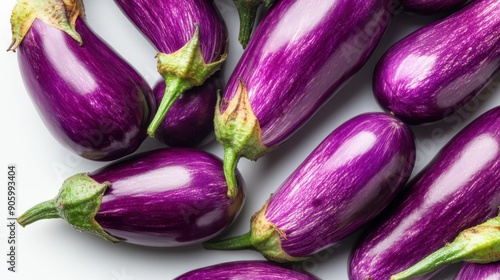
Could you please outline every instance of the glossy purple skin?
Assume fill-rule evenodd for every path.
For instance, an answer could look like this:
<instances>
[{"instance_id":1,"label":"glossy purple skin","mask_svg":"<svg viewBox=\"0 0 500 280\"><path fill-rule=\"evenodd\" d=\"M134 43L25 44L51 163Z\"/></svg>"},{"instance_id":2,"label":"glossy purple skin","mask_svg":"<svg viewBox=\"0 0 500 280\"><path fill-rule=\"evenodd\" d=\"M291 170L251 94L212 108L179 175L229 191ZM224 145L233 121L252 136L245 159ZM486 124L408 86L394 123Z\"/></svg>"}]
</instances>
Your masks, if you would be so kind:
<instances>
[{"instance_id":1,"label":"glossy purple skin","mask_svg":"<svg viewBox=\"0 0 500 280\"><path fill-rule=\"evenodd\" d=\"M262 129L262 140L265 147L273 147L282 143L303 125L329 99L336 93L343 84L361 68L370 56L383 34L390 20L389 1L381 0L325 0L321 1L299 0L280 0L269 12L257 28L247 48L243 54L228 83L224 96L225 101L232 100L237 91L240 77L247 88L250 103ZM221 112L225 111L228 102L222 102Z\"/></svg>"},{"instance_id":2,"label":"glossy purple skin","mask_svg":"<svg viewBox=\"0 0 500 280\"><path fill-rule=\"evenodd\" d=\"M175 278L175 280L211 280L215 279L222 280L239 280L243 279L262 280L314 280L319 279L312 275L276 265L265 261L240 261L238 262L233 262L220 264L194 270Z\"/></svg>"},{"instance_id":3,"label":"glossy purple skin","mask_svg":"<svg viewBox=\"0 0 500 280\"><path fill-rule=\"evenodd\" d=\"M379 62L375 71L373 84L375 96L382 107L386 110L394 113L397 117L410 124L418 124L436 121L444 118L464 105L480 92L500 69L500 2L496 0L476 0L468 6L444 19L420 29L403 39L386 52Z\"/></svg>"},{"instance_id":4,"label":"glossy purple skin","mask_svg":"<svg viewBox=\"0 0 500 280\"><path fill-rule=\"evenodd\" d=\"M364 225L385 208L407 182L413 169L415 158L415 146L412 134L408 127L394 117L384 113L370 113L358 116L346 122L328 136L279 188L270 199L265 215L267 219L286 234L286 239L281 239L282 248L288 254L295 257L303 257L311 255L329 246L352 233Z\"/></svg>"},{"instance_id":5,"label":"glossy purple skin","mask_svg":"<svg viewBox=\"0 0 500 280\"><path fill-rule=\"evenodd\" d=\"M500 279L500 261L495 263L485 264L481 264L465 263L463 267L455 277L454 280L496 280Z\"/></svg>"},{"instance_id":6,"label":"glossy purple skin","mask_svg":"<svg viewBox=\"0 0 500 280\"><path fill-rule=\"evenodd\" d=\"M222 169L222 160L208 153L194 149L172 148L153 151L134 156L91 173L90 176L99 183L109 181L111 185L104 194L100 208L95 218L98 223L111 235L134 244L159 247L170 247L200 243L214 237L231 224L238 214L244 202L244 189L242 177L238 173L239 195L234 199L228 199L226 195L227 187Z\"/></svg>"},{"instance_id":7,"label":"glossy purple skin","mask_svg":"<svg viewBox=\"0 0 500 280\"><path fill-rule=\"evenodd\" d=\"M223 88L223 77L218 72L201 86L190 89L179 98L170 109L164 120L156 130L155 137L167 145L173 147L194 147L198 146L213 134L214 128L214 113L217 100L217 91ZM164 81L158 83L153 90L157 106L160 105L166 86Z\"/></svg>"},{"instance_id":8,"label":"glossy purple skin","mask_svg":"<svg viewBox=\"0 0 500 280\"><path fill-rule=\"evenodd\" d=\"M356 245L351 256L349 273L352 280L381 279L386 280L392 275L404 270L453 240L463 230L481 223L497 214L500 203L500 136L500 107L496 107L480 117L464 129L445 146L432 161L409 185L406 190L390 207ZM429 279L428 275L414 279Z\"/></svg>"},{"instance_id":9,"label":"glossy purple skin","mask_svg":"<svg viewBox=\"0 0 500 280\"><path fill-rule=\"evenodd\" d=\"M416 13L424 15L430 15L438 13L452 10L460 7L470 0L400 0L400 4L401 4L405 11Z\"/></svg>"},{"instance_id":10,"label":"glossy purple skin","mask_svg":"<svg viewBox=\"0 0 500 280\"><path fill-rule=\"evenodd\" d=\"M159 52L170 54L180 49L192 38L196 28L194 24L198 24L200 28L200 41L201 51L206 63L218 61L225 50L227 41L227 32L225 24L216 7L212 0L114 0L115 2L135 25L151 42Z\"/></svg>"},{"instance_id":11,"label":"glossy purple skin","mask_svg":"<svg viewBox=\"0 0 500 280\"><path fill-rule=\"evenodd\" d=\"M92 32L83 20L77 19L76 28L84 41L82 47L67 34L39 20L35 21L18 49L19 66L25 86L44 123L58 141L71 150L88 159L104 161L117 159L135 151L146 137L146 129L155 108L150 87L137 72Z\"/></svg>"}]
</instances>

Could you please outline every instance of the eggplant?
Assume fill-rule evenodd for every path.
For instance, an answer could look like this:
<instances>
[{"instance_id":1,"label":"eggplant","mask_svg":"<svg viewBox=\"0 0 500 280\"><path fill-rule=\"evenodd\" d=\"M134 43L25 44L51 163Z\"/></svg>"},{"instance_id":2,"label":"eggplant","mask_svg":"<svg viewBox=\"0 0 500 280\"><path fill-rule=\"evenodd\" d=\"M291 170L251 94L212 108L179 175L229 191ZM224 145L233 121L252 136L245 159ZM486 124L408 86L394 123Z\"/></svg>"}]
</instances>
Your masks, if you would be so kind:
<instances>
[{"instance_id":1,"label":"eggplant","mask_svg":"<svg viewBox=\"0 0 500 280\"><path fill-rule=\"evenodd\" d=\"M500 279L500 262L493 263L487 264L482 264L466 263L455 277L454 280L468 280L472 279L477 280L491 280Z\"/></svg>"},{"instance_id":2,"label":"eggplant","mask_svg":"<svg viewBox=\"0 0 500 280\"><path fill-rule=\"evenodd\" d=\"M126 242L139 245L161 247L171 247L199 243L214 237L230 225L239 213L244 202L244 182L238 173L238 179L240 195L233 199L226 198L226 185L220 159L208 153L199 150L180 148L172 148L152 151L132 156L87 174L83 173L72 176L66 180L56 198L41 203L28 210L18 220L20 225L25 226L41 219L62 218L78 230L95 234L111 242Z\"/></svg>"},{"instance_id":3,"label":"eggplant","mask_svg":"<svg viewBox=\"0 0 500 280\"><path fill-rule=\"evenodd\" d=\"M277 0L233 0L237 9L239 15L240 21L240 28L238 40L244 49L246 48L250 39L254 26L259 6L263 3L268 8Z\"/></svg>"},{"instance_id":4,"label":"eggplant","mask_svg":"<svg viewBox=\"0 0 500 280\"><path fill-rule=\"evenodd\" d=\"M228 39L226 26L215 5L212 0L115 0L115 2L126 15L158 50L158 70L165 81L165 90L162 100L154 117L148 128L148 134L152 137L174 103L183 92L195 86L202 86L206 79L219 70L227 56L226 51Z\"/></svg>"},{"instance_id":5,"label":"eggplant","mask_svg":"<svg viewBox=\"0 0 500 280\"><path fill-rule=\"evenodd\" d=\"M229 188L228 193L230 197L235 195L233 171L240 157L256 160L284 142L318 111L321 106L338 91L343 84L361 68L368 59L385 31L391 16L390 0L358 0L354 1L340 0L280 0L269 12L259 26L229 80L222 101L217 109L214 122L216 138L224 148L224 165Z\"/></svg>"},{"instance_id":6,"label":"eggplant","mask_svg":"<svg viewBox=\"0 0 500 280\"><path fill-rule=\"evenodd\" d=\"M413 13L425 15L430 15L453 10L459 8L470 0L400 0L400 3L404 10Z\"/></svg>"},{"instance_id":7,"label":"eggplant","mask_svg":"<svg viewBox=\"0 0 500 280\"><path fill-rule=\"evenodd\" d=\"M288 178L271 197L261 210L252 217L250 232L238 237L203 244L206 249L241 249L252 248L262 253L267 259L278 262L299 261L328 247L362 227L386 207L406 183L413 169L415 158L415 146L412 133L406 125L394 117L384 113L368 113L356 117L348 121L332 132Z\"/></svg>"},{"instance_id":8,"label":"eggplant","mask_svg":"<svg viewBox=\"0 0 500 280\"><path fill-rule=\"evenodd\" d=\"M454 239L462 230L477 225L494 216L500 203L500 132L500 107L497 106L482 115L457 134L411 182L405 189L406 190L370 228L354 248L351 254L349 274L352 280L363 279L388 279L392 275L405 269ZM427 279L432 275L427 275L418 279Z\"/></svg>"},{"instance_id":9,"label":"eggplant","mask_svg":"<svg viewBox=\"0 0 500 280\"><path fill-rule=\"evenodd\" d=\"M450 16L420 29L398 42L385 53L377 65L374 76L373 87L376 99L383 108L409 124L421 124L441 120L462 107L479 93L493 78L500 68L500 2L496 0L477 0Z\"/></svg>"},{"instance_id":10,"label":"eggplant","mask_svg":"<svg viewBox=\"0 0 500 280\"><path fill-rule=\"evenodd\" d=\"M13 43L8 50L18 51L18 60L22 78L32 101L45 125L59 142L70 150L87 159L105 161L117 159L134 152L146 138L146 129L155 109L151 89L144 79L125 61L118 55L88 27L83 17L83 5L80 0L58 1L53 0L47 1L23 0L17 3L12 14Z\"/></svg>"},{"instance_id":11,"label":"eggplant","mask_svg":"<svg viewBox=\"0 0 500 280\"><path fill-rule=\"evenodd\" d=\"M208 79L204 85L197 87L191 89L182 94L169 110L170 112L156 130L155 137L162 142L171 147L196 147L207 142L214 139L213 135L214 127L213 121L215 108L217 100L216 92L223 87L223 81L222 76L218 72ZM163 97L166 85L162 82L158 82L153 90L156 103L159 106Z\"/></svg>"},{"instance_id":12,"label":"eggplant","mask_svg":"<svg viewBox=\"0 0 500 280\"><path fill-rule=\"evenodd\" d=\"M310 274L275 265L269 262L261 261L240 261L236 262L232 262L215 265L194 270L184 274L174 279L175 280L210 280L214 279L227 280L250 279L257 280L314 280L318 278Z\"/></svg>"}]
</instances>

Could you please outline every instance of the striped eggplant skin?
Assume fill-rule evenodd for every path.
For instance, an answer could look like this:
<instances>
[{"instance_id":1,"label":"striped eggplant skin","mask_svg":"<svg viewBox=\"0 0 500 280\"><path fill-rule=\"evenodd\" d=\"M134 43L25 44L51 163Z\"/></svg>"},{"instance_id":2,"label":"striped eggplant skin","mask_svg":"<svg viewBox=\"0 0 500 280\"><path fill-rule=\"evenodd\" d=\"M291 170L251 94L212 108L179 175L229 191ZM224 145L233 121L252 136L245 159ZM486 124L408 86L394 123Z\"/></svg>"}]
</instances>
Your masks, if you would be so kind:
<instances>
[{"instance_id":1,"label":"striped eggplant skin","mask_svg":"<svg viewBox=\"0 0 500 280\"><path fill-rule=\"evenodd\" d=\"M448 11L451 11L460 7L470 0L400 0L400 3L404 10L408 12L424 15L430 15Z\"/></svg>"},{"instance_id":2,"label":"striped eggplant skin","mask_svg":"<svg viewBox=\"0 0 500 280\"><path fill-rule=\"evenodd\" d=\"M390 276L406 269L451 241L464 229L477 225L496 215L500 204L500 128L500 107L495 107L478 118L456 135L410 183L406 190L372 226L354 248L351 254L349 275L352 280L379 279L389 279ZM429 279L430 274L416 279Z\"/></svg>"},{"instance_id":3,"label":"striped eggplant skin","mask_svg":"<svg viewBox=\"0 0 500 280\"><path fill-rule=\"evenodd\" d=\"M115 238L122 239L126 242L145 246L164 247L174 247L199 243L214 237L230 225L239 213L245 200L244 191L244 182L238 173L238 178L240 195L233 199L227 198L226 193L227 186L224 177L221 160L215 156L199 150L179 148L152 151L134 156L91 173L88 175L99 183L109 182L111 184L103 195L101 205L94 219L108 233Z\"/></svg>"},{"instance_id":4,"label":"striped eggplant skin","mask_svg":"<svg viewBox=\"0 0 500 280\"><path fill-rule=\"evenodd\" d=\"M459 109L473 98L492 80L494 75L500 71L500 2L496 0L477 0L455 13L442 20L438 21L420 29L398 42L386 52L377 65L374 76L373 85L375 96L379 103L383 108L409 124L419 124L437 121L442 119Z\"/></svg>"},{"instance_id":5,"label":"striped eggplant skin","mask_svg":"<svg viewBox=\"0 0 500 280\"><path fill-rule=\"evenodd\" d=\"M214 126L213 121L215 108L217 100L217 91L223 87L223 79L219 72L213 75L203 86L193 88L184 93L174 104L165 118L156 131L155 137L162 142L171 147L197 147L208 142L207 141L215 139L213 136ZM157 106L161 102L165 89L165 83L159 82L153 90L155 99Z\"/></svg>"},{"instance_id":6,"label":"striped eggplant skin","mask_svg":"<svg viewBox=\"0 0 500 280\"><path fill-rule=\"evenodd\" d=\"M500 279L500 262L495 262L497 263L483 264L465 263L461 269L455 277L454 280L495 280Z\"/></svg>"},{"instance_id":7,"label":"striped eggplant skin","mask_svg":"<svg viewBox=\"0 0 500 280\"><path fill-rule=\"evenodd\" d=\"M37 19L33 24L18 48L18 60L22 78L33 103L46 126L57 140L70 150L88 159L102 161L118 159L135 151L146 137L146 129L155 109L151 89L143 78L105 43L92 32L83 19L77 18L76 29L80 34L83 42L82 46L67 34Z\"/></svg>"},{"instance_id":8,"label":"striped eggplant skin","mask_svg":"<svg viewBox=\"0 0 500 280\"><path fill-rule=\"evenodd\" d=\"M308 273L297 271L270 263L265 261L239 261L237 262L230 262L202 268L191 271L174 279L177 280L211 280L213 279L228 280L251 279L256 280L317 280L318 278Z\"/></svg>"}]
</instances>

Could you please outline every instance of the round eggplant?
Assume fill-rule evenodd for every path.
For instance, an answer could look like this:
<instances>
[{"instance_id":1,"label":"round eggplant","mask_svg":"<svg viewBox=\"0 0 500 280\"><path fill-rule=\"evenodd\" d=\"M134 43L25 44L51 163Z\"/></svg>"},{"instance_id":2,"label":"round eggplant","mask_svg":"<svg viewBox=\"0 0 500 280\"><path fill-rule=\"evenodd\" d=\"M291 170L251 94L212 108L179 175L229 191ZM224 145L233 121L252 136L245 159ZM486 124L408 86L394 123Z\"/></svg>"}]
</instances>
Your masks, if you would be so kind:
<instances>
[{"instance_id":1,"label":"round eggplant","mask_svg":"<svg viewBox=\"0 0 500 280\"><path fill-rule=\"evenodd\" d=\"M19 225L25 226L41 219L62 218L74 227L82 231L93 233L113 242L123 241L144 246L171 247L199 243L213 237L229 226L239 213L244 202L243 181L239 174L238 179L240 195L230 200L226 195L226 185L220 159L203 151L179 148L172 148L147 152L127 158L87 174L78 174L67 179L57 197L37 205L18 218Z\"/></svg>"},{"instance_id":2,"label":"round eggplant","mask_svg":"<svg viewBox=\"0 0 500 280\"><path fill-rule=\"evenodd\" d=\"M397 43L386 52L377 65L374 76L373 85L375 97L383 108L409 124L419 124L437 121L442 119L459 109L477 95L493 78L500 68L500 2L496 0L476 0L461 10L440 21L431 24L418 30Z\"/></svg>"},{"instance_id":3,"label":"round eggplant","mask_svg":"<svg viewBox=\"0 0 500 280\"><path fill-rule=\"evenodd\" d=\"M56 139L67 148L88 159L103 161L113 160L132 153L137 149L146 137L146 129L155 109L151 89L144 79L126 62L89 29L82 17L83 9L80 0L64 1L71 2L77 9L72 10L60 1L51 0L45 1L21 0L15 7L12 16L13 35L14 39L10 50L18 50L18 58L21 74L29 95L44 123Z\"/></svg>"},{"instance_id":4,"label":"round eggplant","mask_svg":"<svg viewBox=\"0 0 500 280\"><path fill-rule=\"evenodd\" d=\"M415 146L412 134L408 127L393 116L383 113L369 113L354 118L345 123L329 135L274 193L262 209L252 217L250 232L241 236L220 241L204 243L206 249L240 249L253 248L260 252L268 259L279 262L299 261L328 247L362 227L386 207L406 183L413 169L415 158Z\"/></svg>"},{"instance_id":5,"label":"round eggplant","mask_svg":"<svg viewBox=\"0 0 500 280\"><path fill-rule=\"evenodd\" d=\"M411 182L405 191L373 225L353 249L350 262L350 279L356 280L375 279L388 279L392 275L404 270L454 239L462 230L479 224L494 216L500 203L500 132L500 107L495 107L478 118L457 134ZM432 275L426 275L418 279L427 279Z\"/></svg>"},{"instance_id":6,"label":"round eggplant","mask_svg":"<svg viewBox=\"0 0 500 280\"><path fill-rule=\"evenodd\" d=\"M430 15L452 10L456 9L460 7L470 0L400 0L400 3L404 10L409 12L414 13L425 15Z\"/></svg>"},{"instance_id":7,"label":"round eggplant","mask_svg":"<svg viewBox=\"0 0 500 280\"><path fill-rule=\"evenodd\" d=\"M214 279L223 280L237 280L241 279L264 280L316 280L319 279L310 274L275 265L271 263L263 261L240 261L238 262L233 262L220 264L194 270L184 274L174 279L175 280L210 280Z\"/></svg>"},{"instance_id":8,"label":"round eggplant","mask_svg":"<svg viewBox=\"0 0 500 280\"><path fill-rule=\"evenodd\" d=\"M479 280L491 280L500 279L500 262L494 262L496 263L484 264L480 264L466 263L455 277L454 280L472 280L470 279Z\"/></svg>"}]
</instances>

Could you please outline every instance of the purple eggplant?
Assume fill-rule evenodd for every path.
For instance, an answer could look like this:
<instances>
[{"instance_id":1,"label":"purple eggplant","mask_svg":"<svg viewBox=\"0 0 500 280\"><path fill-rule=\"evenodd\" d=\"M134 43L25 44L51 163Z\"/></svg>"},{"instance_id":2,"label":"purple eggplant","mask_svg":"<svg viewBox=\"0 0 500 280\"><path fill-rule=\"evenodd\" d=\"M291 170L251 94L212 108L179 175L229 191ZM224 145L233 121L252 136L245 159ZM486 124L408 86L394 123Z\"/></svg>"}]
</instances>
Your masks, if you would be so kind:
<instances>
[{"instance_id":1,"label":"purple eggplant","mask_svg":"<svg viewBox=\"0 0 500 280\"><path fill-rule=\"evenodd\" d=\"M270 7L277 0L233 0L237 8L240 20L240 24L239 41L243 48L246 48L250 39L254 26L258 9L261 4L265 4L266 7Z\"/></svg>"},{"instance_id":2,"label":"purple eggplant","mask_svg":"<svg viewBox=\"0 0 500 280\"><path fill-rule=\"evenodd\" d=\"M241 236L221 241L203 244L206 249L238 249L253 248L260 252L268 259L279 262L299 261L328 247L357 230L377 215L392 200L405 184L412 171L415 158L415 147L411 131L400 121L393 116L383 113L369 113L353 118L331 133L291 175L272 196L262 209L252 217L250 232Z\"/></svg>"},{"instance_id":3,"label":"purple eggplant","mask_svg":"<svg viewBox=\"0 0 500 280\"><path fill-rule=\"evenodd\" d=\"M224 165L229 188L228 193L230 197L235 195L235 179L232 173L240 157L256 160L285 141L319 110L321 106L339 90L342 85L362 67L374 50L385 30L390 19L390 1L382 0L358 0L354 1L340 0L335 1L329 0L316 1L306 0L280 0L270 11L258 28L229 80L222 102L216 110L215 123L216 138L224 146Z\"/></svg>"},{"instance_id":4,"label":"purple eggplant","mask_svg":"<svg viewBox=\"0 0 500 280\"><path fill-rule=\"evenodd\" d=\"M195 147L200 145L206 141L210 136L213 141L213 136L214 126L213 121L217 98L216 92L223 87L223 81L222 76L218 72L208 80L204 85L197 87L191 89L182 94L169 110L170 112L156 130L155 137L167 145L173 147ZM165 83L159 81L153 91L158 107L161 102L165 89Z\"/></svg>"},{"instance_id":5,"label":"purple eggplant","mask_svg":"<svg viewBox=\"0 0 500 280\"><path fill-rule=\"evenodd\" d=\"M173 148L147 152L142 154L132 156L93 172L74 175L65 181L61 190L56 198L39 204L29 210L17 220L23 227L40 219L63 218L76 229L95 234L113 242L123 241L144 246L171 247L199 243L213 237L229 226L239 213L244 202L243 181L238 173L238 179L240 195L233 199L226 198L226 185L220 159L203 151L179 148Z\"/></svg>"},{"instance_id":6,"label":"purple eggplant","mask_svg":"<svg viewBox=\"0 0 500 280\"><path fill-rule=\"evenodd\" d=\"M500 107L496 107L478 118L459 133L437 154L433 161L416 176L405 190L373 226L353 249L350 262L350 280L373 279L388 279L391 275L402 271L452 240L464 229L477 225L494 216L500 203L500 132ZM419 279L426 279L431 275L427 276Z\"/></svg>"},{"instance_id":7,"label":"purple eggplant","mask_svg":"<svg viewBox=\"0 0 500 280\"><path fill-rule=\"evenodd\" d=\"M241 279L264 280L312 280L319 279L310 274L275 265L269 262L261 261L240 261L238 262L233 262L220 264L194 270L184 274L174 279L175 280L211 280L215 279L224 280L237 280Z\"/></svg>"},{"instance_id":8,"label":"purple eggplant","mask_svg":"<svg viewBox=\"0 0 500 280\"><path fill-rule=\"evenodd\" d=\"M479 280L493 280L500 279L500 262L494 262L496 263L484 264L480 264L466 263L455 277L454 280L472 280L470 279Z\"/></svg>"},{"instance_id":9,"label":"purple eggplant","mask_svg":"<svg viewBox=\"0 0 500 280\"><path fill-rule=\"evenodd\" d=\"M19 67L27 90L43 121L56 139L69 149L88 159L104 161L117 159L135 151L146 137L146 129L155 109L150 87L138 73L90 30L82 17L83 7L80 0L64 1L68 6L61 1L34 1L23 0L18 2L12 14L13 42L9 50L18 50Z\"/></svg>"},{"instance_id":10,"label":"purple eggplant","mask_svg":"<svg viewBox=\"0 0 500 280\"><path fill-rule=\"evenodd\" d=\"M159 52L158 56L158 70L165 81L165 91L157 112L148 129L148 134L153 137L156 131L172 106L182 93L195 86L201 86L207 78L219 70L226 58L227 32L225 24L212 0L115 0L115 2L136 26L151 42Z\"/></svg>"},{"instance_id":11,"label":"purple eggplant","mask_svg":"<svg viewBox=\"0 0 500 280\"><path fill-rule=\"evenodd\" d=\"M373 84L375 96L382 107L404 121L410 124L419 124L437 121L446 117L464 105L480 92L493 78L500 69L500 1L496 0L477 0L461 10L442 20L420 29L403 39L388 50L378 63L375 71Z\"/></svg>"},{"instance_id":12,"label":"purple eggplant","mask_svg":"<svg viewBox=\"0 0 500 280\"><path fill-rule=\"evenodd\" d=\"M400 3L404 10L413 13L428 15L436 14L442 12L453 10L459 8L470 0L400 0Z\"/></svg>"}]
</instances>

